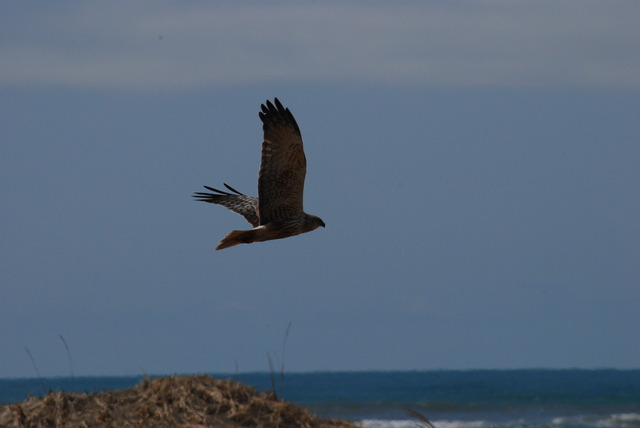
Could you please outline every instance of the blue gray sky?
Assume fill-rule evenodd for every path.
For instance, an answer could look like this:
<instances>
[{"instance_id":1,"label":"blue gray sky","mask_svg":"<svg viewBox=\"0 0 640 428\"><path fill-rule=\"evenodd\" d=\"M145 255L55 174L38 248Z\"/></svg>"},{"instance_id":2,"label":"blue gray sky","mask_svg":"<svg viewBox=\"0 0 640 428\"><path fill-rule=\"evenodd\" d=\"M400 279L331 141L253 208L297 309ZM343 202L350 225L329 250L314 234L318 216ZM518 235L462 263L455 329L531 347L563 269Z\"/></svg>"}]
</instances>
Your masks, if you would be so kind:
<instances>
[{"instance_id":1,"label":"blue gray sky","mask_svg":"<svg viewBox=\"0 0 640 428\"><path fill-rule=\"evenodd\" d=\"M75 375L120 375L269 370L268 353L278 367L284 356L287 371L571 367L639 368L640 356L640 119L640 2L573 1L331 2L58 2L54 4L3 1L0 7L0 197L2 201L0 256L0 377L36 376L26 346L44 377L71 374L61 334L69 345ZM276 96L291 109L301 126L308 160L305 210L323 218L328 227L302 236L213 252L216 243L231 230L245 227L244 219L222 208L192 201L189 195L205 184L218 187L224 182L255 195L262 134L257 112L261 103Z\"/></svg>"}]
</instances>

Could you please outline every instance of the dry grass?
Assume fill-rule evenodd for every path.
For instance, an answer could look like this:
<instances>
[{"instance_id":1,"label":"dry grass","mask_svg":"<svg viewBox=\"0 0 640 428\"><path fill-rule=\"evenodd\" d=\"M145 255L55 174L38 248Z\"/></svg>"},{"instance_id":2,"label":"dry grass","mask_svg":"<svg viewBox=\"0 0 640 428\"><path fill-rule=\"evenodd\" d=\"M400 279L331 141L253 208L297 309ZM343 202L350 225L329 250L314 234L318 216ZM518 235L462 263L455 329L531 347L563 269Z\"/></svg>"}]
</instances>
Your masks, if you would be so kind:
<instances>
[{"instance_id":1,"label":"dry grass","mask_svg":"<svg viewBox=\"0 0 640 428\"><path fill-rule=\"evenodd\" d=\"M161 378L152 380L145 379L133 388L119 391L87 394L52 392L43 397L29 399L24 402L0 407L0 427L39 427L95 428L118 427L196 428L215 427L235 428L242 427L353 428L353 424L342 421L319 419L306 410L290 403L279 400L270 392L259 393L253 388L232 380L217 380L204 375L198 376Z\"/></svg>"}]
</instances>

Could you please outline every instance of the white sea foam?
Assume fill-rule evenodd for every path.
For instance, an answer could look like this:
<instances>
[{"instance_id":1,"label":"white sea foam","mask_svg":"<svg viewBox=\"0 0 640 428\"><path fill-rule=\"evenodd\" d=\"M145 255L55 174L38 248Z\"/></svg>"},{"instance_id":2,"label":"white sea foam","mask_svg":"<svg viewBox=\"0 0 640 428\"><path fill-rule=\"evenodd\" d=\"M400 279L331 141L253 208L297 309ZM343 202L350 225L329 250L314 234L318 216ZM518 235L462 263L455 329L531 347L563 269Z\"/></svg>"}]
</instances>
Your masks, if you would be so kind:
<instances>
[{"instance_id":1,"label":"white sea foam","mask_svg":"<svg viewBox=\"0 0 640 428\"><path fill-rule=\"evenodd\" d=\"M479 420L471 421L456 421L441 420L433 422L436 428L482 428L488 426L487 422Z\"/></svg>"},{"instance_id":2,"label":"white sea foam","mask_svg":"<svg viewBox=\"0 0 640 428\"><path fill-rule=\"evenodd\" d=\"M599 427L635 427L640 426L640 414L636 413L620 413L616 414L612 414L607 418L599 420L596 424Z\"/></svg>"},{"instance_id":3,"label":"white sea foam","mask_svg":"<svg viewBox=\"0 0 640 428\"><path fill-rule=\"evenodd\" d=\"M416 424L415 421L409 420L386 420L368 419L359 421L358 425L364 428L416 428Z\"/></svg>"},{"instance_id":4,"label":"white sea foam","mask_svg":"<svg viewBox=\"0 0 640 428\"><path fill-rule=\"evenodd\" d=\"M357 424L364 428L415 428L418 426L424 426L424 424L420 425L416 420L388 420L366 419L361 421ZM439 420L432 422L436 428L482 428L490 426L487 422L481 421L457 421Z\"/></svg>"},{"instance_id":5,"label":"white sea foam","mask_svg":"<svg viewBox=\"0 0 640 428\"><path fill-rule=\"evenodd\" d=\"M640 414L636 413L620 413L616 414L612 414L603 418L599 418L593 415L589 415L572 417L557 417L552 420L552 424L559 427L573 427L577 426L581 427L588 426L604 428L607 427L620 427L625 428L640 427Z\"/></svg>"},{"instance_id":6,"label":"white sea foam","mask_svg":"<svg viewBox=\"0 0 640 428\"><path fill-rule=\"evenodd\" d=\"M593 415L589 415L566 417L557 417L551 420L550 425L559 428L589 427L598 428L640 428L640 413L619 413L617 414L612 414L604 418L599 418ZM497 424L479 420L471 421L447 420L432 421L435 428L489 428L493 427L516 428L526 426L535 427L536 424L528 424L522 420L516 420ZM392 420L364 419L357 424L363 428L416 428L424 425L415 420ZM540 422L540 427L549 426L548 423Z\"/></svg>"}]
</instances>

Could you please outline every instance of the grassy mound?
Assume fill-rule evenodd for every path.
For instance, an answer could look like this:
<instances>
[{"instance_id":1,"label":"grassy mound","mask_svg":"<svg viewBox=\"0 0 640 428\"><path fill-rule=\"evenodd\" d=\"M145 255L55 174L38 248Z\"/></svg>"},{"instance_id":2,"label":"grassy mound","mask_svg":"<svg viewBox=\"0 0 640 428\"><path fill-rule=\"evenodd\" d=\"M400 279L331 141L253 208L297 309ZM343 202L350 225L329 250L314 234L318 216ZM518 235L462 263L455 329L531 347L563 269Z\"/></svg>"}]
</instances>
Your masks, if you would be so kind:
<instances>
[{"instance_id":1,"label":"grassy mound","mask_svg":"<svg viewBox=\"0 0 640 428\"><path fill-rule=\"evenodd\" d=\"M31 398L22 403L0 406L0 427L81 427L85 428L120 427L195 428L216 427L234 428L243 427L354 428L353 424L342 421L319 419L306 410L290 403L279 400L269 392L260 393L253 388L232 380L218 380L202 374L202 376L172 377L144 380L134 387L125 390L88 394L52 392L43 397Z\"/></svg>"}]
</instances>

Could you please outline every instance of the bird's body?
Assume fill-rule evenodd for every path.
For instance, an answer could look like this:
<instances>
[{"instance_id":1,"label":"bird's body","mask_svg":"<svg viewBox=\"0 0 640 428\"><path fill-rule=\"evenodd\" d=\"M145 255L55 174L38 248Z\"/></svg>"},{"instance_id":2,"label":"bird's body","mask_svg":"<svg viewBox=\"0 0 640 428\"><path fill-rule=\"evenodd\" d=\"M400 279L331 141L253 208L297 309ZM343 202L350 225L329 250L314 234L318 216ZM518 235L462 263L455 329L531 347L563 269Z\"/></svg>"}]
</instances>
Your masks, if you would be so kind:
<instances>
[{"instance_id":1,"label":"bird's body","mask_svg":"<svg viewBox=\"0 0 640 428\"><path fill-rule=\"evenodd\" d=\"M325 224L319 217L305 213L303 209L303 194L306 171L306 162L300 130L291 112L276 98L274 104L269 101L262 105L259 116L263 123L264 140L262 146L262 156L258 182L258 198L245 195L225 184L229 192L205 186L211 193L198 192L193 195L197 200L221 205L243 216L254 228L249 230L234 230L225 237L215 249L218 250L244 243L258 242L289 237L311 231Z\"/></svg>"}]
</instances>

